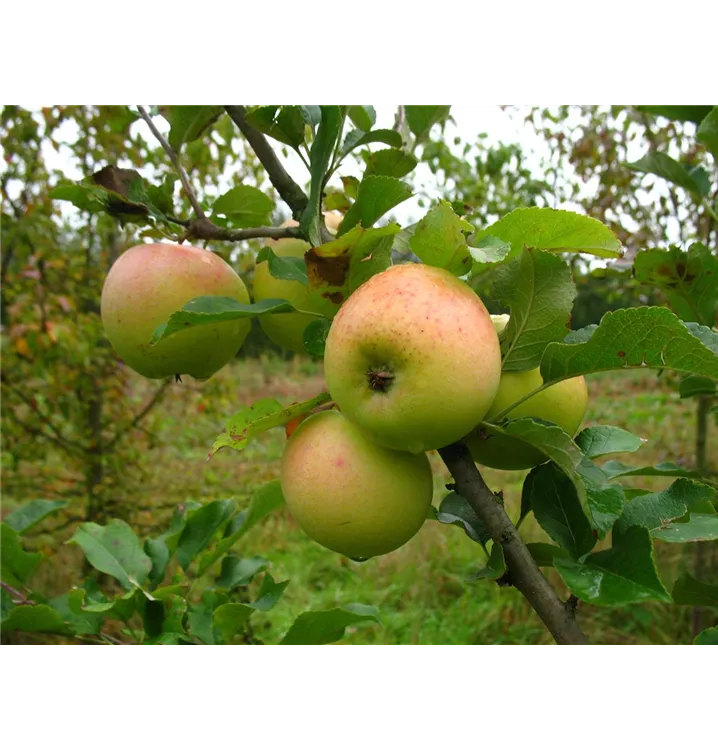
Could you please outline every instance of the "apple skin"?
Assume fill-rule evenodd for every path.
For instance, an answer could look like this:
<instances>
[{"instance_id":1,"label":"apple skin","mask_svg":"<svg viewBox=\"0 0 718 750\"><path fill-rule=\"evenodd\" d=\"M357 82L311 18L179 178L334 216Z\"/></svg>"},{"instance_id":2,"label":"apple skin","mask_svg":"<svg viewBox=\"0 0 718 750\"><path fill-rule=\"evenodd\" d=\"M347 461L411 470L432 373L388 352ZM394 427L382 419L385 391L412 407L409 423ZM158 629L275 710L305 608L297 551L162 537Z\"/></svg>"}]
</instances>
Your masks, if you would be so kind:
<instances>
[{"instance_id":1,"label":"apple skin","mask_svg":"<svg viewBox=\"0 0 718 750\"><path fill-rule=\"evenodd\" d=\"M309 417L298 426L287 443L281 466L281 485L288 509L303 531L322 546L356 560L361 560L388 553L404 545L418 532L426 518L433 494L432 472L426 454L415 455L386 449L374 443L338 411L323 411Z\"/></svg>"},{"instance_id":2,"label":"apple skin","mask_svg":"<svg viewBox=\"0 0 718 750\"><path fill-rule=\"evenodd\" d=\"M238 275L222 258L206 250L184 245L158 243L139 245L128 250L114 263L104 283L101 300L101 315L106 334L115 351L131 369L148 378L161 378L186 374L198 379L207 379L233 358L243 343L250 329L250 321L245 319L195 327L180 332L153 346L148 344L156 328L192 299L207 295L230 297L244 303L250 302L247 289Z\"/></svg>"},{"instance_id":3,"label":"apple skin","mask_svg":"<svg viewBox=\"0 0 718 750\"><path fill-rule=\"evenodd\" d=\"M284 299L292 303L296 308L321 314L331 318L335 315L339 305L323 297L300 282L277 279L270 274L268 262L264 261L256 265L253 282L253 297L255 302L265 299ZM306 354L304 343L304 331L311 322L316 321L316 317L299 313L283 313L258 316L260 325L269 339L280 347L302 354ZM267 244L277 256L302 258L311 247L309 243L299 239L288 239L268 240ZM339 214L325 213L325 223L330 231L335 232L344 217ZM299 226L295 220L288 220L281 226Z\"/></svg>"},{"instance_id":4,"label":"apple skin","mask_svg":"<svg viewBox=\"0 0 718 750\"><path fill-rule=\"evenodd\" d=\"M506 415L510 418L533 417L555 423L573 437L580 427L587 410L588 402L587 386L583 375L559 382L525 401ZM521 441L487 430L476 429L465 439L476 463L493 468L507 470L529 469L548 460L543 454ZM539 387L543 382L539 368L522 372L504 372L501 377L498 393L485 418L488 421L528 393Z\"/></svg>"},{"instance_id":5,"label":"apple skin","mask_svg":"<svg viewBox=\"0 0 718 750\"><path fill-rule=\"evenodd\" d=\"M483 419L495 397L500 379L501 358L498 338L484 304L469 286L445 270L421 264L406 264L392 267L372 277L348 298L333 321L326 341L324 370L329 392L343 414L367 433L372 440L386 447L417 453L443 447L464 437Z\"/></svg>"}]
</instances>

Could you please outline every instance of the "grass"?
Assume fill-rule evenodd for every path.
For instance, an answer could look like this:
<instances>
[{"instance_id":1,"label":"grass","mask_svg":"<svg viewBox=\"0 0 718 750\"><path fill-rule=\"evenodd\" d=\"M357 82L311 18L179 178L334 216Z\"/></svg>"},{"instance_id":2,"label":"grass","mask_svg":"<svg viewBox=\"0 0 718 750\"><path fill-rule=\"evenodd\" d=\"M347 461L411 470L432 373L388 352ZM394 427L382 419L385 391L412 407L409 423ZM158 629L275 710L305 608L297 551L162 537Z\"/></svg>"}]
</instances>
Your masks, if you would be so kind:
<instances>
[{"instance_id":1,"label":"grass","mask_svg":"<svg viewBox=\"0 0 718 750\"><path fill-rule=\"evenodd\" d=\"M379 606L383 626L363 625L348 632L346 643L409 644L552 643L551 637L518 592L487 581L470 582L467 577L484 565L483 552L458 528L429 521L410 543L392 554L358 564L326 550L307 539L285 510L268 518L241 541L234 553L246 556L260 555L269 559L274 579L291 581L280 604L270 613L254 615L255 633L267 643L277 642L300 612L357 602ZM280 428L264 434L241 454L224 448L208 463L207 452L227 417L240 407L271 395L286 404L309 397L324 389L320 368L313 362L266 357L259 360L238 361L205 384L187 384L173 388L154 423L160 447L148 452L142 459L145 480L128 497L134 522L150 534L160 528L176 504L191 499L204 502L229 496L245 503L255 489L277 476L286 436ZM621 459L643 465L668 460L691 466L694 428L693 402L679 400L674 389L650 372L636 371L596 375L589 379L590 406L586 424L616 424L648 440L639 453ZM580 605L580 622L593 641L604 643L687 643L691 641L691 609L655 604L605 609ZM41 584L60 594L76 579L81 562L76 549L60 547ZM502 489L509 514L517 519L524 472L485 471L485 479L494 490ZM686 551L674 545L657 545L657 562L669 587L689 558ZM436 453L430 455L435 477L435 505L442 498L449 475ZM521 529L529 541L549 540L531 517ZM648 478L633 483L655 490L668 485L670 479ZM546 574L564 597L568 593L555 571ZM59 540L38 536L36 543L49 549ZM714 425L708 441L717 441ZM137 390L147 387L138 377Z\"/></svg>"}]
</instances>

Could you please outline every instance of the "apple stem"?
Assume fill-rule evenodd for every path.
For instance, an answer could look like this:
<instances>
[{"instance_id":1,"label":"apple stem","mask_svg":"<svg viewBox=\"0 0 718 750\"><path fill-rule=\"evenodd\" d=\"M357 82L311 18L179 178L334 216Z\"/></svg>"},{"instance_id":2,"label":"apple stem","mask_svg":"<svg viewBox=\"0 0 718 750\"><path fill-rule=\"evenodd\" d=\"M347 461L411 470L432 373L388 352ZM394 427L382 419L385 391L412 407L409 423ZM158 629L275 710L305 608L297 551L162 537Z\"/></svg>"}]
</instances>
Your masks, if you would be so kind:
<instances>
[{"instance_id":1,"label":"apple stem","mask_svg":"<svg viewBox=\"0 0 718 750\"><path fill-rule=\"evenodd\" d=\"M467 501L491 536L494 542L502 546L509 576L504 579L520 591L537 613L559 644L587 644L588 640L577 624L575 618L575 602L570 600L570 607L565 605L543 575L523 540L496 496L486 484L463 441L459 441L438 451L453 477L459 494Z\"/></svg>"}]
</instances>

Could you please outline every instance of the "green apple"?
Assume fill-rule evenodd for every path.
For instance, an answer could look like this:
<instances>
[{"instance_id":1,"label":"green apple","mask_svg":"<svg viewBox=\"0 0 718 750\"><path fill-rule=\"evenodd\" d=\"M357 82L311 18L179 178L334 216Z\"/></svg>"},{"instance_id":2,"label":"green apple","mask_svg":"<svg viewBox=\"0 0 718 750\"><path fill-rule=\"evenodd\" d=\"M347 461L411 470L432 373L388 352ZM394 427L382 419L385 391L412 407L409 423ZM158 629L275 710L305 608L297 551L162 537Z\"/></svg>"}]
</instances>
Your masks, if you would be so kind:
<instances>
[{"instance_id":1,"label":"green apple","mask_svg":"<svg viewBox=\"0 0 718 750\"><path fill-rule=\"evenodd\" d=\"M386 449L374 443L338 411L323 411L309 417L298 426L287 443L281 466L281 485L288 509L303 531L321 545L353 559L361 560L391 552L408 542L422 527L432 500L433 484L430 464L425 454L416 455Z\"/></svg>"},{"instance_id":2,"label":"green apple","mask_svg":"<svg viewBox=\"0 0 718 750\"><path fill-rule=\"evenodd\" d=\"M576 434L586 414L588 403L587 386L583 375L559 382L528 399L506 414L507 418L532 417L555 423L571 436ZM488 428L478 428L467 437L466 441L474 459L479 464L497 469L514 470L531 468L547 460L542 453L519 440L501 435ZM496 397L485 417L488 422L514 403L543 384L539 367L525 372L503 372ZM509 315L491 317L499 334L508 322Z\"/></svg>"},{"instance_id":3,"label":"green apple","mask_svg":"<svg viewBox=\"0 0 718 750\"><path fill-rule=\"evenodd\" d=\"M267 261L264 261L256 265L253 283L253 296L255 301L266 299L284 299L292 303L296 308L324 315L329 318L334 317L339 305L300 282L277 279L270 274ZM284 313L259 316L260 325L269 339L279 346L298 353L306 353L304 342L304 331L310 323L318 319L314 316L297 313ZM282 239L276 241L268 240L267 244L277 256L303 258L311 246L301 239ZM334 232L343 218L340 214L325 213L325 221L328 229ZM289 220L281 226L298 226L297 221Z\"/></svg>"},{"instance_id":4,"label":"green apple","mask_svg":"<svg viewBox=\"0 0 718 750\"><path fill-rule=\"evenodd\" d=\"M498 338L484 304L469 286L445 270L421 264L406 264L392 267L374 276L350 296L334 319L326 341L324 372L329 391L343 414L366 432L375 442L390 448L418 453L443 447L464 437L483 419L495 397L500 379L501 358Z\"/></svg>"},{"instance_id":5,"label":"green apple","mask_svg":"<svg viewBox=\"0 0 718 750\"><path fill-rule=\"evenodd\" d=\"M189 328L153 346L149 343L156 328L193 298L209 295L230 297L244 303L249 303L249 296L243 281L226 262L211 252L192 246L159 243L140 245L127 250L112 266L103 286L101 301L101 315L106 334L115 351L130 368L149 378L159 378L187 374L199 379L207 379L234 357L250 330L249 319L229 321Z\"/></svg>"}]
</instances>

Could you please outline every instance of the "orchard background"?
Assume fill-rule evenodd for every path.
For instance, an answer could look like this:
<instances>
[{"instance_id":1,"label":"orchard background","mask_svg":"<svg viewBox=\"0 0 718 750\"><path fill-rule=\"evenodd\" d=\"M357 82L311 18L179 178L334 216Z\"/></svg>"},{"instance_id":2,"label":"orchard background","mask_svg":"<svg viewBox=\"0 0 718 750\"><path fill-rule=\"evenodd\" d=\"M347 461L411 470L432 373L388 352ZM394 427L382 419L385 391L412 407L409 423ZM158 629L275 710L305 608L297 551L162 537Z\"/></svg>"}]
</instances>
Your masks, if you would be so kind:
<instances>
[{"instance_id":1,"label":"orchard background","mask_svg":"<svg viewBox=\"0 0 718 750\"><path fill-rule=\"evenodd\" d=\"M452 516L442 504L452 478L437 452L430 452L438 519L429 519L413 539L397 551L359 564L310 541L283 507L276 479L287 439L283 425L259 433L238 452L231 443L214 452L229 418L265 398L285 406L311 399L325 390L320 353L296 355L267 340L257 319L235 359L206 382L145 379L122 364L105 338L98 303L108 269L125 250L144 241L182 240L214 250L235 268L249 288L264 238L242 238L256 226L279 226L292 214L265 145L290 169L298 187L317 207L300 229L316 248L332 240L315 220L322 210L357 214L369 177L386 177L401 187L370 223L403 225L390 244L392 261L441 262L423 255L407 230L433 211L445 211L465 246L486 251L467 280L494 314L508 312L511 306L492 296L497 268L506 267L488 245L470 242L519 208L564 209L601 221L616 240L604 257L581 253L581 242L559 254L569 264L576 289L569 322L575 331L598 324L609 311L646 306L665 307L704 330L696 340L715 353L718 223L716 219L718 110L709 107L612 107L508 108L512 117L543 146L539 155L525 153L519 143L495 143L489 133L460 138L448 106L398 107L381 123L372 107L120 107L56 106L35 110L6 105L2 111L2 388L3 642L267 642L430 643L550 643L554 638L507 575L503 562L464 512ZM650 586L632 582L609 600L592 603L585 589L573 593L550 559L541 570L593 643L692 643L696 637L715 640L718 569L715 538L716 427L714 363L698 374L649 363L587 375L590 406L583 426L614 425L646 441L643 445L621 434L620 460L637 468L658 467L624 479L623 509L646 490L660 509L661 528L694 510L706 525L679 544L654 540ZM520 518L526 471L481 470L487 486L501 492L510 519ZM331 110L346 126L324 169L347 153L325 186L312 169ZM562 533L529 513L520 528L525 543L548 545ZM120 571L102 557L114 538L132 552ZM700 505L668 516L662 511L692 494ZM610 532L603 534L592 554L615 544ZM151 584L139 587L131 574L143 571Z\"/></svg>"}]
</instances>

